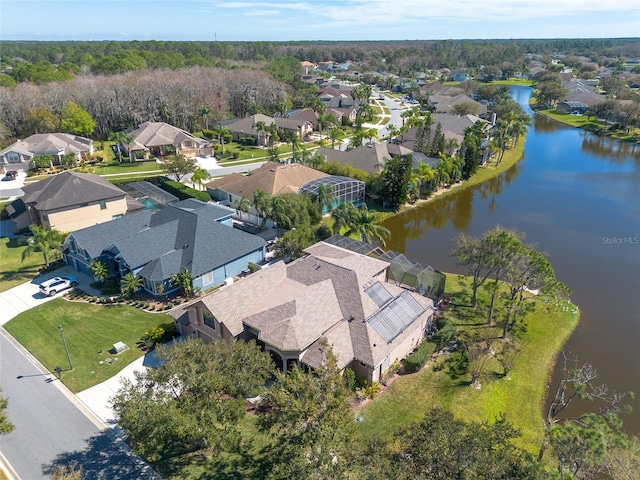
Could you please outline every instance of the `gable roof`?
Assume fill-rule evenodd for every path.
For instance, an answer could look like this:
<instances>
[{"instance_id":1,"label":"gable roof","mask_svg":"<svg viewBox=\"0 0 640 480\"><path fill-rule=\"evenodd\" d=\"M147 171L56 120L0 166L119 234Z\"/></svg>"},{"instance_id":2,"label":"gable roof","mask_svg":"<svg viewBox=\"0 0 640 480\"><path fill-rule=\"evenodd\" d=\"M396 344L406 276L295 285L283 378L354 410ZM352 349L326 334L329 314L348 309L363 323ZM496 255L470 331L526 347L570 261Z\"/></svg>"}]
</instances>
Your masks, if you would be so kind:
<instances>
[{"instance_id":1,"label":"gable roof","mask_svg":"<svg viewBox=\"0 0 640 480\"><path fill-rule=\"evenodd\" d=\"M335 161L347 164L370 173L376 173L381 171L386 166L386 160L395 157L402 157L415 153L407 147L385 142L381 143L374 142L369 144L358 147L348 151L342 151L324 147L320 147L315 154L324 155L328 161Z\"/></svg>"},{"instance_id":2,"label":"gable roof","mask_svg":"<svg viewBox=\"0 0 640 480\"><path fill-rule=\"evenodd\" d=\"M162 280L174 273L179 273L184 267L195 277L226 264L251 252L264 247L266 243L263 239L226 225L220 224L219 220L231 215L231 209L210 205L194 199L189 199L168 206L156 212L144 211L80 230L69 235L94 258L108 250L119 254L131 269L142 267L138 274L150 280Z\"/></svg>"},{"instance_id":3,"label":"gable roof","mask_svg":"<svg viewBox=\"0 0 640 480\"><path fill-rule=\"evenodd\" d=\"M35 210L44 211L65 208L112 199L123 198L127 195L124 191L97 175L70 171L66 171L40 181L23 186L24 195L21 200L26 204L34 204Z\"/></svg>"},{"instance_id":4,"label":"gable roof","mask_svg":"<svg viewBox=\"0 0 640 480\"><path fill-rule=\"evenodd\" d=\"M139 125L137 129L128 134L132 139L127 149L134 151L139 150L148 150L148 147L157 147L170 145L175 146L188 139L199 145L204 145L208 143L205 140L198 138L183 130L164 122L151 122L147 121Z\"/></svg>"},{"instance_id":5,"label":"gable roof","mask_svg":"<svg viewBox=\"0 0 640 480\"><path fill-rule=\"evenodd\" d=\"M251 116L227 122L223 124L233 132L241 132L245 134L257 136L259 132L254 126L259 122L263 122L267 125L275 124L280 128L284 130L296 131L298 133L305 123L312 123L304 118L290 118L276 117L276 118L261 114L256 114Z\"/></svg>"},{"instance_id":6,"label":"gable roof","mask_svg":"<svg viewBox=\"0 0 640 480\"><path fill-rule=\"evenodd\" d=\"M381 275L389 264L384 261L363 255L320 241L304 251L308 254L287 265L282 262L278 262L238 282L205 296L197 304L207 309L237 337L247 326L258 331L259 339L282 351L303 351L302 361L313 367L319 366L322 359L319 349L322 340L326 339L332 347L341 369L355 359L375 367L409 335L408 327L418 319L433 314L432 300L380 280Z\"/></svg>"},{"instance_id":7,"label":"gable roof","mask_svg":"<svg viewBox=\"0 0 640 480\"><path fill-rule=\"evenodd\" d=\"M271 195L286 193L297 193L304 184L312 180L330 176L325 173L297 163L283 165L276 162L268 162L259 168L251 171L248 175L236 173L217 179L207 184L208 188L221 190L240 197L245 197L252 201L254 192L258 189L264 190Z\"/></svg>"},{"instance_id":8,"label":"gable roof","mask_svg":"<svg viewBox=\"0 0 640 480\"><path fill-rule=\"evenodd\" d=\"M61 133L48 133L44 134L35 134L17 142L0 151L0 155L10 152L15 152L30 156L41 154L55 154L53 155L86 152L91 151L92 145L92 140L87 138L71 134Z\"/></svg>"}]
</instances>

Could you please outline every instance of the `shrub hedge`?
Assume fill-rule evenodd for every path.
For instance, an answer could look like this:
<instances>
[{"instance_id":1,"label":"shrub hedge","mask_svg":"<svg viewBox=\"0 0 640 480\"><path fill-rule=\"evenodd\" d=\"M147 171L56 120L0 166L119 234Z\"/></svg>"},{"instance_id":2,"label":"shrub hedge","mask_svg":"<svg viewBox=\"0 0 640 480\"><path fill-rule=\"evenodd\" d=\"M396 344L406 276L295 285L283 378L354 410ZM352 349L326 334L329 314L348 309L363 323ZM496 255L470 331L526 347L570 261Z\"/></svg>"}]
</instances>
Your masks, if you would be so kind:
<instances>
[{"instance_id":1,"label":"shrub hedge","mask_svg":"<svg viewBox=\"0 0 640 480\"><path fill-rule=\"evenodd\" d=\"M405 371L412 373L421 369L426 363L436 349L436 344L429 340L424 340L415 352L409 354L406 358L404 364Z\"/></svg>"}]
</instances>

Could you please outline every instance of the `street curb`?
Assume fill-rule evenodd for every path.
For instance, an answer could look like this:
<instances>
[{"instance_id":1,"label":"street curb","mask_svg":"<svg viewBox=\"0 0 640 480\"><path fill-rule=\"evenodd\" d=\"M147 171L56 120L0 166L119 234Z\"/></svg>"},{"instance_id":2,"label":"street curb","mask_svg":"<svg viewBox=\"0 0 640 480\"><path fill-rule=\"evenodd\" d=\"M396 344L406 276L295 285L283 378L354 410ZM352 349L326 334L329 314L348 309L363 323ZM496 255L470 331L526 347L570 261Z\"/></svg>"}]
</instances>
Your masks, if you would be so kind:
<instances>
[{"instance_id":1,"label":"street curb","mask_svg":"<svg viewBox=\"0 0 640 480\"><path fill-rule=\"evenodd\" d=\"M97 427L101 431L105 433L114 443L119 448L125 451L134 458L136 462L144 464L141 470L152 480L162 480L162 477L143 459L134 453L124 439L124 435L116 430L116 428L110 426L94 413L91 409L66 387L63 383L59 381L55 374L50 372L21 344L6 330L0 326L0 335L2 335L14 346L42 373L50 378L57 389ZM5 465L9 471L9 480L20 480L20 478L0 451L0 467L4 469ZM15 475L13 478L11 474Z\"/></svg>"},{"instance_id":2,"label":"street curb","mask_svg":"<svg viewBox=\"0 0 640 480\"><path fill-rule=\"evenodd\" d=\"M0 471L6 475L9 480L21 480L21 478L13 468L13 467L8 461L0 450Z\"/></svg>"}]
</instances>

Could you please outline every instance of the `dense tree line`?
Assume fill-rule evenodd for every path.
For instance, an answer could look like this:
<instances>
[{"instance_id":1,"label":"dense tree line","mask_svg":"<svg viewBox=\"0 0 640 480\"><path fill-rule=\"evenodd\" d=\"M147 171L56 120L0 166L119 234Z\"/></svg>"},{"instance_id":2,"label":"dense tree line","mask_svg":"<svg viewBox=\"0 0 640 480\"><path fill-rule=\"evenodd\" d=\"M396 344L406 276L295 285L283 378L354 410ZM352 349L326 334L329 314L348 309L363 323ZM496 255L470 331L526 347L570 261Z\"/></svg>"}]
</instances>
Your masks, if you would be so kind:
<instances>
[{"instance_id":1,"label":"dense tree line","mask_svg":"<svg viewBox=\"0 0 640 480\"><path fill-rule=\"evenodd\" d=\"M28 124L30 116L40 118L49 115L59 115L70 101L82 107L95 121L95 136L105 140L110 132L130 129L145 121L163 121L190 131L196 130L203 121L203 108L207 109L207 120L212 123L230 117L239 117L259 112L270 113L281 110L287 99L287 86L273 79L267 72L250 69L239 69L231 70L216 68L194 67L175 71L161 69L151 71L147 70L116 75L81 76L64 83L57 82L40 85L21 83L14 88L0 88L0 117L9 137L19 137L34 133Z\"/></svg>"},{"instance_id":2,"label":"dense tree line","mask_svg":"<svg viewBox=\"0 0 640 480\"><path fill-rule=\"evenodd\" d=\"M486 67L488 72L500 66L522 64L526 54L537 55L563 53L575 56L586 56L599 63L608 57L618 58L622 55L637 56L640 46L638 39L558 39L554 40L454 40L323 42L183 42L168 41L90 42L75 41L61 42L2 41L2 65L14 67L9 73L17 81L41 83L64 80L72 76L84 74L112 74L149 68L183 69L195 66L228 68L235 64L248 62L255 64L272 61L280 57L288 57L315 62L330 61L340 62L349 61L357 62L368 69L382 69L396 73L425 69L470 67L475 68Z\"/></svg>"},{"instance_id":3,"label":"dense tree line","mask_svg":"<svg viewBox=\"0 0 640 480\"><path fill-rule=\"evenodd\" d=\"M348 375L341 372L329 345L320 345L324 361L318 369L308 372L295 365L286 374L276 370L269 356L252 342L216 342L205 344L199 339L187 339L170 347L158 346L160 367L136 374L136 382L126 381L112 401L119 423L126 432L128 442L136 452L153 461L181 458L180 462L201 462L216 471L243 478L278 479L302 478L315 479L405 479L424 478L449 480L544 479L550 478L575 479L604 478L630 479L639 459L637 442L620 433L616 418L626 395L611 395L594 384L595 372L587 365L566 371L558 382L555 409L550 411L544 449L551 462L541 462L514 444L520 434L503 416L480 422L466 422L439 408L429 409L421 419L398 429L387 439L377 438L366 442L358 439L356 414L349 408L353 390ZM603 399L610 408L598 413L582 415L585 422L562 415L569 402L585 399ZM255 429L242 419L253 414ZM254 408L249 408L247 397L252 397ZM264 383L270 377L269 387Z\"/></svg>"}]
</instances>

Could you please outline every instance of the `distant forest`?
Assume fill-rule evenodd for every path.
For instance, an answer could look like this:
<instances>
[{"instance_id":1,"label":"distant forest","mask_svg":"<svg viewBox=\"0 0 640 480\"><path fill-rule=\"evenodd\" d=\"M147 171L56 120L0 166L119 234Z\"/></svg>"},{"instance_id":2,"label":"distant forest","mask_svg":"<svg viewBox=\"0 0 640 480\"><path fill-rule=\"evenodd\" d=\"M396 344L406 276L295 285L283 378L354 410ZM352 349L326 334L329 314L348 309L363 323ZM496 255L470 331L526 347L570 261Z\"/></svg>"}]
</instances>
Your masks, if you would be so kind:
<instances>
[{"instance_id":1,"label":"distant forest","mask_svg":"<svg viewBox=\"0 0 640 480\"><path fill-rule=\"evenodd\" d=\"M229 68L245 63L268 62L280 57L291 57L316 63L326 61L342 62L347 60L364 65L371 70L383 70L401 75L414 70L444 68L476 68L508 62L521 64L526 54L547 55L558 53L588 57L594 62L601 63L611 59L640 56L640 39L562 39L540 40L458 40L436 41L365 41L343 42L250 42L100 41L37 42L33 41L0 41L0 70L5 70L16 82L27 81L38 83L67 80L78 74L116 74L148 68L182 69L195 66Z\"/></svg>"},{"instance_id":2,"label":"distant forest","mask_svg":"<svg viewBox=\"0 0 640 480\"><path fill-rule=\"evenodd\" d=\"M351 61L360 73L360 80L374 84L383 74L390 73L411 81L420 73L444 68L483 72L486 82L490 72L499 72L505 77L528 72L531 60L535 58L551 68L553 55L562 54L564 63L580 71L587 65L592 75L596 65L611 67L621 72L625 59L640 58L640 39L620 39L487 40L332 42L252 42L70 41L60 42L0 41L0 145L36 133L57 130L62 109L71 102L81 107L95 120L94 137L105 139L115 132L131 129L143 121L163 121L193 131L221 120L259 113L284 113L287 109L312 106L318 88L302 81L301 61Z\"/></svg>"}]
</instances>

